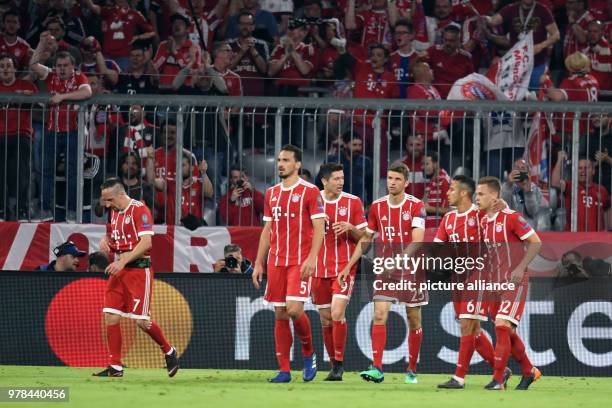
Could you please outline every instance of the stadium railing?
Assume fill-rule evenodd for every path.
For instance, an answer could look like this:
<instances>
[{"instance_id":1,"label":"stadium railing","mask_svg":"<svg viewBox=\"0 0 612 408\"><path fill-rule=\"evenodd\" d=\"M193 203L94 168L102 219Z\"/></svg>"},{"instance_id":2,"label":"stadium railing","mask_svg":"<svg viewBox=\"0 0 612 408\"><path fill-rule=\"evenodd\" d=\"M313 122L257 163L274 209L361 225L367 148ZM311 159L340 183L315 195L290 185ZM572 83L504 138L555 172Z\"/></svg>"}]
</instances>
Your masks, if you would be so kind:
<instances>
[{"instance_id":1,"label":"stadium railing","mask_svg":"<svg viewBox=\"0 0 612 408\"><path fill-rule=\"evenodd\" d=\"M18 110L18 116L30 114L32 118L33 137L15 148L0 132L0 151L5 158L0 183L5 194L0 201L0 219L45 220L83 222L105 222L103 211L95 208L99 197L99 186L105 178L120 173L125 153L132 152L136 158L135 194L150 204L157 222L179 224L189 212L199 214L192 206L204 206L203 217L208 225L226 224L230 213L220 214L218 201L228 190L228 176L231 166L236 164L246 171L254 188L262 192L276 181L275 159L283 144L290 142L304 149L303 166L315 175L319 165L328 159L350 164L344 189L361 197L366 205L385 192L384 177L389 164L401 158L411 169L412 186L408 190L418 196L428 177L422 166L422 156L437 152L440 164L450 175L465 174L475 178L493 174L505 180L515 159L526 158L531 180L542 189L541 212L534 216L540 230L564 230L565 211L570 211L571 231L585 229L578 217L579 161L571 158L594 157L599 152L612 151L610 130L611 102L569 103L313 98L274 98L155 95L97 95L86 101L69 105L74 117L64 112L65 120L76 120L75 131L68 136L72 142L67 144L49 128L48 118L54 107L47 104L50 95L0 94L0 104ZM155 176L177 184L158 193L146 181L146 145L168 151L168 129L162 126L169 118L176 122L175 153L188 149L192 165L207 160L207 173L212 184L212 195L187 182L182 189L183 178L182 161L160 153L163 164L155 166ZM552 183L552 172L560 150L567 152L560 177L572 182L570 208L560 199ZM595 180L611 190L610 164L605 162L595 166ZM183 202L184 189L188 197L200 197L179 206L172 204ZM240 225L251 224L258 214L254 214L247 222L237 220ZM200 176L195 167L184 174ZM362 140L362 152L352 141ZM598 207L598 221L603 215L604 208ZM147 122L143 128L139 111ZM64 151L53 155L53 148ZM4 127L9 128L5 114Z\"/></svg>"}]
</instances>

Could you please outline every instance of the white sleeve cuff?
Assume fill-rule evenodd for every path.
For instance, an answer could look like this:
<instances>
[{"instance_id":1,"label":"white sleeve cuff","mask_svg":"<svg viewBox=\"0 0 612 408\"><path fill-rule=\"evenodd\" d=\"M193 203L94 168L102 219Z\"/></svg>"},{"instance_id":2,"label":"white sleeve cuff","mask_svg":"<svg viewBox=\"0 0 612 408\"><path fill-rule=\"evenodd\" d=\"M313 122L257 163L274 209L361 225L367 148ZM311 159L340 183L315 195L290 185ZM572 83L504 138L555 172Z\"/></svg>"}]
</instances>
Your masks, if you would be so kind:
<instances>
[{"instance_id":1,"label":"white sleeve cuff","mask_svg":"<svg viewBox=\"0 0 612 408\"><path fill-rule=\"evenodd\" d=\"M312 220L320 218L325 218L326 216L326 214L325 213L321 213L319 214L315 214L310 217Z\"/></svg>"},{"instance_id":2,"label":"white sleeve cuff","mask_svg":"<svg viewBox=\"0 0 612 408\"><path fill-rule=\"evenodd\" d=\"M272 221L272 217L263 216L263 221L268 222Z\"/></svg>"},{"instance_id":3,"label":"white sleeve cuff","mask_svg":"<svg viewBox=\"0 0 612 408\"><path fill-rule=\"evenodd\" d=\"M366 232L368 232L368 233L373 235L378 231L373 230L366 226Z\"/></svg>"},{"instance_id":4,"label":"white sleeve cuff","mask_svg":"<svg viewBox=\"0 0 612 408\"><path fill-rule=\"evenodd\" d=\"M139 236L154 235L154 231L150 230L146 230L148 231L142 231L138 233L138 237Z\"/></svg>"},{"instance_id":5,"label":"white sleeve cuff","mask_svg":"<svg viewBox=\"0 0 612 408\"><path fill-rule=\"evenodd\" d=\"M535 232L532 228L531 230L522 236L520 238L521 242L522 241L526 239L535 234Z\"/></svg>"},{"instance_id":6,"label":"white sleeve cuff","mask_svg":"<svg viewBox=\"0 0 612 408\"><path fill-rule=\"evenodd\" d=\"M418 218L413 218L412 225L413 228L419 228L424 229L425 227L425 219L417 217Z\"/></svg>"},{"instance_id":7,"label":"white sleeve cuff","mask_svg":"<svg viewBox=\"0 0 612 408\"><path fill-rule=\"evenodd\" d=\"M365 222L356 226L354 227L357 229L361 230L367 227L367 222Z\"/></svg>"}]
</instances>

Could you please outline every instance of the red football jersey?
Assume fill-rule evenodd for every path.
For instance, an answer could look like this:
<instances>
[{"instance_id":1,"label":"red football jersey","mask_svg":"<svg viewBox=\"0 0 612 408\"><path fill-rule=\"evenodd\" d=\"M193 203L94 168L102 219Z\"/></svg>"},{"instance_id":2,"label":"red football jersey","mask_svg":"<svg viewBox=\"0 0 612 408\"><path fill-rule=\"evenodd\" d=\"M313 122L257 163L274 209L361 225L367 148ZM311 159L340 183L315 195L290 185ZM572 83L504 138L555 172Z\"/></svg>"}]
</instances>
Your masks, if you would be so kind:
<instances>
[{"instance_id":1,"label":"red football jersey","mask_svg":"<svg viewBox=\"0 0 612 408\"><path fill-rule=\"evenodd\" d=\"M445 99L452 86L457 80L466 76L474 72L471 54L464 50L460 49L454 54L450 55L443 51L442 46L436 45L427 50L429 64L434 72L434 82L439 91L441 96Z\"/></svg>"},{"instance_id":2,"label":"red football jersey","mask_svg":"<svg viewBox=\"0 0 612 408\"><path fill-rule=\"evenodd\" d=\"M375 73L369 62L364 62L358 61L354 71L354 77L355 83L353 95L356 98L372 98L376 99L395 98L399 98L399 86L396 82L394 74L390 71L386 70L382 73ZM368 125L372 124L375 114L374 110L368 110L364 121ZM363 120L365 109L356 109L353 117L357 120Z\"/></svg>"},{"instance_id":3,"label":"red football jersey","mask_svg":"<svg viewBox=\"0 0 612 408\"><path fill-rule=\"evenodd\" d=\"M242 96L243 93L242 88L241 77L236 73L228 69L223 75L224 80L228 89L229 96Z\"/></svg>"},{"instance_id":4,"label":"red football jersey","mask_svg":"<svg viewBox=\"0 0 612 408\"><path fill-rule=\"evenodd\" d=\"M433 136L433 133L439 130L438 120L438 111L432 111L421 110L417 111L411 111L407 112L408 122L414 133L423 135L428 140L432 140ZM407 99L441 100L441 95L434 85L414 84L408 88L407 95Z\"/></svg>"},{"instance_id":5,"label":"red football jersey","mask_svg":"<svg viewBox=\"0 0 612 408\"><path fill-rule=\"evenodd\" d=\"M447 192L450 186L450 178L448 174L444 169L440 169L439 175L429 180L426 186L426 189L428 198L427 200L429 205L436 208L447 208L448 206ZM428 214L426 218L426 227L429 228L437 227L441 216L433 214Z\"/></svg>"},{"instance_id":6,"label":"red football jersey","mask_svg":"<svg viewBox=\"0 0 612 408\"><path fill-rule=\"evenodd\" d=\"M492 217L486 215L481 219L481 223L483 235L483 241L486 243L492 276L492 278L499 282L508 281L513 270L522 258L524 252L518 244L536 233L524 217L515 210L506 209L497 213Z\"/></svg>"},{"instance_id":7,"label":"red football jersey","mask_svg":"<svg viewBox=\"0 0 612 408\"><path fill-rule=\"evenodd\" d=\"M189 55L191 47L195 45L196 49L195 57L196 61L192 67L195 70L199 69L201 60L201 51L198 45L187 38L183 43L180 48L176 49L175 54L170 54L167 41L161 42L153 60L153 64L158 71L160 76L159 81L159 86L170 86L182 68L188 65L189 61ZM190 74L185 81L183 85L190 86L192 82L192 78Z\"/></svg>"},{"instance_id":8,"label":"red football jersey","mask_svg":"<svg viewBox=\"0 0 612 408\"><path fill-rule=\"evenodd\" d=\"M391 44L391 35L389 27L389 22L387 10L383 9L384 10L368 10L358 13L355 18L357 27L357 30L361 30L361 45L367 48L370 45L376 43Z\"/></svg>"},{"instance_id":9,"label":"red football jersey","mask_svg":"<svg viewBox=\"0 0 612 408\"><path fill-rule=\"evenodd\" d=\"M276 84L279 85L304 86L308 86L310 83L309 75L313 73L312 69L308 76L303 76L297 68L292 59L287 59L282 68L276 76L277 77ZM295 47L296 52L301 56L305 63L309 64L314 69L316 60L314 47L312 45L308 45L302 42ZM284 46L280 44L273 49L270 60L280 60L286 53Z\"/></svg>"},{"instance_id":10,"label":"red football jersey","mask_svg":"<svg viewBox=\"0 0 612 408\"><path fill-rule=\"evenodd\" d=\"M327 217L325 239L319 255L314 277L323 278L336 277L343 268L348 264L356 246L356 242L351 238L350 233L346 233L340 236L336 236L331 226L337 222L347 222L359 229L365 228L367 224L361 199L353 195L343 192L335 201L326 201L323 191L321 192L325 213Z\"/></svg>"},{"instance_id":11,"label":"red football jersey","mask_svg":"<svg viewBox=\"0 0 612 408\"><path fill-rule=\"evenodd\" d=\"M48 130L59 132L68 132L77 130L77 106L67 103L63 103L59 105L49 105L48 113L47 126ZM74 72L71 78L63 80L54 72L49 70L47 75L44 79L49 93L65 94L76 91L84 86L90 86L86 76L79 72Z\"/></svg>"},{"instance_id":12,"label":"red football jersey","mask_svg":"<svg viewBox=\"0 0 612 408\"><path fill-rule=\"evenodd\" d=\"M585 185L579 183L578 190L578 220L577 231L585 231L589 232L600 231L605 231L605 213L610 207L610 196L607 190L599 184L594 183L589 185L587 190ZM570 180L565 183L566 224L565 228L568 232L571 228L571 194L572 185Z\"/></svg>"},{"instance_id":13,"label":"red football jersey","mask_svg":"<svg viewBox=\"0 0 612 408\"><path fill-rule=\"evenodd\" d=\"M482 231L480 221L484 213L479 210L477 206L473 205L466 212L460 213L456 210L451 211L445 214L439 226L433 242L480 242L482 239Z\"/></svg>"},{"instance_id":14,"label":"red football jersey","mask_svg":"<svg viewBox=\"0 0 612 408\"><path fill-rule=\"evenodd\" d=\"M189 214L193 215L199 219L203 218L203 199L202 192L203 186L199 178L192 176L191 184L182 184L181 203L181 219ZM166 202L165 223L168 225L175 225L175 181L167 183L166 194Z\"/></svg>"},{"instance_id":15,"label":"red football jersey","mask_svg":"<svg viewBox=\"0 0 612 408\"><path fill-rule=\"evenodd\" d=\"M7 136L24 135L31 136L33 132L31 122L31 110L25 107L21 107L17 104L13 105L4 105L0 111L0 136ZM6 86L0 82L0 93L20 93L24 91L30 91L34 93L38 92L37 88L32 82L17 78L13 84Z\"/></svg>"},{"instance_id":16,"label":"red football jersey","mask_svg":"<svg viewBox=\"0 0 612 408\"><path fill-rule=\"evenodd\" d=\"M116 253L120 253L133 250L140 240L142 236L149 235L154 235L153 228L153 219L150 211L145 204L139 201L132 199L128 207L119 212L112 210L110 216L111 216L110 231L108 231L108 244L112 251ZM150 256L150 251L147 251L143 256Z\"/></svg>"},{"instance_id":17,"label":"red football jersey","mask_svg":"<svg viewBox=\"0 0 612 408\"><path fill-rule=\"evenodd\" d=\"M399 98L405 98L407 93L408 83L411 78L411 68L416 61L416 52L413 50L407 54L402 54L398 49L397 51L392 52L389 58L389 65L395 76L395 81L399 84L400 90Z\"/></svg>"},{"instance_id":18,"label":"red football jersey","mask_svg":"<svg viewBox=\"0 0 612 408\"><path fill-rule=\"evenodd\" d=\"M408 243L412 242L412 228L419 228L424 229L426 212L422 201L406 193L404 199L399 205L390 205L388 195L373 202L369 210L367 232L373 234L377 232L379 233L377 241L384 243Z\"/></svg>"},{"instance_id":19,"label":"red football jersey","mask_svg":"<svg viewBox=\"0 0 612 408\"><path fill-rule=\"evenodd\" d=\"M4 36L0 35L0 54L7 54L13 56L17 61L18 65L19 66L15 67L18 71L27 69L30 57L30 51L31 49L29 45L25 40L18 36L14 43L10 44L7 41Z\"/></svg>"},{"instance_id":20,"label":"red football jersey","mask_svg":"<svg viewBox=\"0 0 612 408\"><path fill-rule=\"evenodd\" d=\"M271 223L270 247L268 257L268 263L277 266L286 266L301 265L306 259L309 253L314 230L312 220L326 217L318 187L300 179L292 187L284 187L280 183L268 189L265 196L263 221Z\"/></svg>"},{"instance_id":21,"label":"red football jersey","mask_svg":"<svg viewBox=\"0 0 612 408\"><path fill-rule=\"evenodd\" d=\"M568 101L593 102L598 101L599 85L596 79L589 73L584 75L572 75L564 79L561 83L559 87L565 94ZM566 134L572 134L574 113L569 112L562 115L557 115L559 121L562 122L558 128L564 130ZM588 116L582 115L579 122L581 135L586 133L587 129Z\"/></svg>"},{"instance_id":22,"label":"red football jersey","mask_svg":"<svg viewBox=\"0 0 612 408\"><path fill-rule=\"evenodd\" d=\"M131 42L134 36L140 33L153 32L153 27L145 18L141 13L128 7L124 8L117 6L112 7L103 7L101 13L103 38L102 45L103 53L106 57L117 58L128 56L131 49Z\"/></svg>"}]
</instances>

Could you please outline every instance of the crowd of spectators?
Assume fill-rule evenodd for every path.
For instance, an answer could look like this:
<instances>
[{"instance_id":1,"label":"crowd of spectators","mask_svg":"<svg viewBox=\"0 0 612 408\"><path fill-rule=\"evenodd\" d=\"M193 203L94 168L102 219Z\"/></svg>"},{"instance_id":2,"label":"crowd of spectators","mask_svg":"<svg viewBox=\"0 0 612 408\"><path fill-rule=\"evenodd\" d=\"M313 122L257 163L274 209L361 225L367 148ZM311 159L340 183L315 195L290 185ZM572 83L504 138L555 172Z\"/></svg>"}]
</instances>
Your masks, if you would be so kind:
<instances>
[{"instance_id":1,"label":"crowd of spectators","mask_svg":"<svg viewBox=\"0 0 612 408\"><path fill-rule=\"evenodd\" d=\"M0 219L32 219L32 197L39 198L36 219L74 220L76 208L77 111L71 103L102 94L228 95L233 96L308 96L314 89L321 94L342 98L445 99L454 81L475 72L483 72L529 31L533 30L535 62L530 86L542 99L594 102L602 91L612 91L612 0L236 0L37 0L0 0L0 92L30 94L45 91L52 95L45 110L7 104L0 115L0 156L8 158L0 167ZM240 124L230 118L236 107L213 112L195 109L196 115L185 119L184 151L176 152L177 122L143 105L120 106L90 106L86 116L86 153L102 163L97 175L119 174L131 194L155 208L156 222L175 223L176 159L182 160L182 224L196 227L204 224L206 201L221 197L211 207L219 209L215 221L231 225L259 225L263 199L242 168L234 166L239 125L255 148L267 147L262 135L271 126L264 114ZM482 152L457 151L456 132L470 132L469 128L442 126L436 115L421 111L408 112L406 124L382 117L382 146L400 144L412 176L410 193L427 201L428 223L434 225L446 209L444 187L459 164ZM373 111L331 109L324 114L322 138L314 143L327 151L327 161L343 162L350 191L370 203L379 192L372 191ZM548 190L519 160L527 147L519 142L508 145L504 131L484 141L489 173L506 179L504 193L508 203L522 210L535 226L541 217L533 204L551 199ZM608 117L581 118L581 134L597 133L605 142L580 148L586 168L599 168L585 182L599 185L610 194L610 129ZM291 136L282 141L307 146L305 112L288 116L282 128ZM567 162L551 161L552 184L567 200L567 185L553 174L566 175ZM570 114L555 122L559 131L572 134ZM389 149L382 148L380 166L382 176L387 168ZM550 135L555 157L564 143ZM603 229L598 215L584 228ZM596 207L605 213L611 204L600 199ZM94 213L103 217L103 210L93 202ZM29 180L32 173L41 176L38 182ZM64 185L56 185L60 172ZM93 174L90 187L96 187Z\"/></svg>"}]
</instances>

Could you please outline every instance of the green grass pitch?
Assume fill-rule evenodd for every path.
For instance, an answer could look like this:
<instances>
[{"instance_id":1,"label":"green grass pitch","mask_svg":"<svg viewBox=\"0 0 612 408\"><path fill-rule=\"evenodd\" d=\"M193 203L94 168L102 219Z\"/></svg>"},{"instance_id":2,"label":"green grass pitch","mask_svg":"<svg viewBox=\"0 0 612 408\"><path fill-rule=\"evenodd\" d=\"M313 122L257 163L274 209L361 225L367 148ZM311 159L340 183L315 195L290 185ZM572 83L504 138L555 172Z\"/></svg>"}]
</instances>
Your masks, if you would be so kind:
<instances>
[{"instance_id":1,"label":"green grass pitch","mask_svg":"<svg viewBox=\"0 0 612 408\"><path fill-rule=\"evenodd\" d=\"M509 390L501 392L485 392L482 388L489 380L489 376L468 376L466 390L443 391L436 388L437 384L448 379L449 375L419 375L419 385L404 385L402 374L387 374L383 384L365 383L355 372L345 373L344 382L330 383L322 381L327 373L321 371L312 383L303 383L300 371L293 371L293 382L289 384L269 384L264 381L274 373L270 371L182 369L171 380L163 369L127 369L124 378L91 378L92 369L61 367L17 366L0 366L0 387L16 386L29 387L69 387L70 403L0 403L0 407L60 407L67 406L88 408L103 407L155 408L210 407L270 408L275 407L292 408L307 407L311 408L400 407L498 408L503 407L521 408L536 407L606 407L612 400L612 378L556 377L543 377L528 391L513 391L520 378L512 377Z\"/></svg>"}]
</instances>

